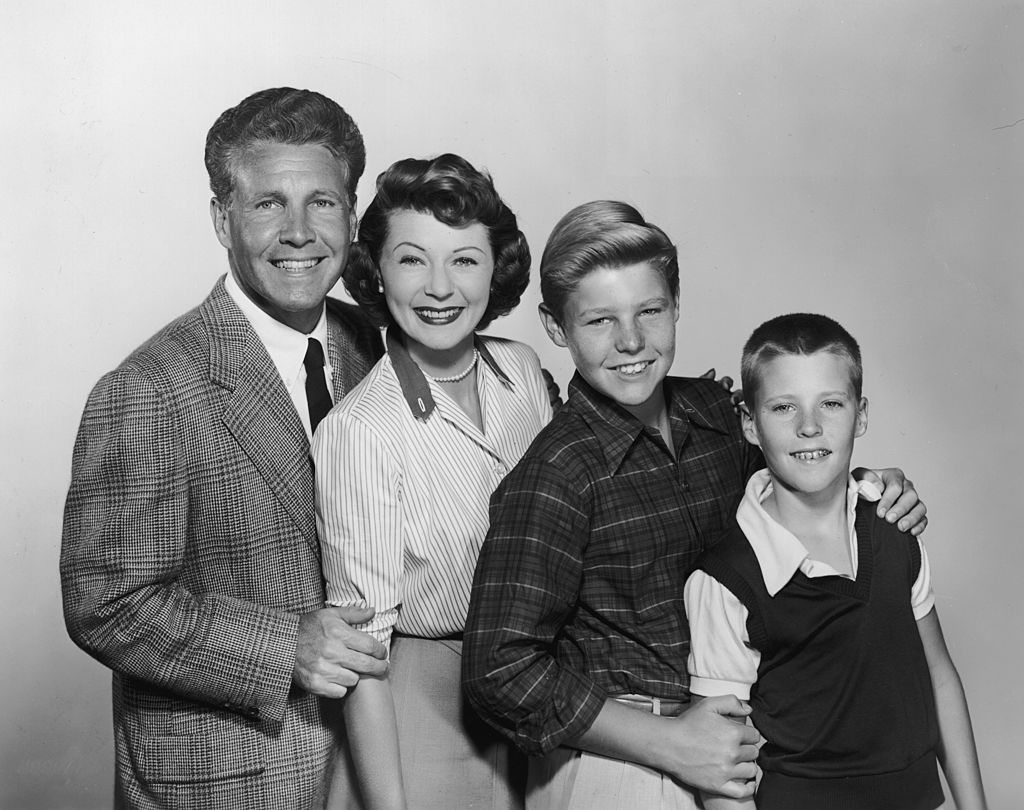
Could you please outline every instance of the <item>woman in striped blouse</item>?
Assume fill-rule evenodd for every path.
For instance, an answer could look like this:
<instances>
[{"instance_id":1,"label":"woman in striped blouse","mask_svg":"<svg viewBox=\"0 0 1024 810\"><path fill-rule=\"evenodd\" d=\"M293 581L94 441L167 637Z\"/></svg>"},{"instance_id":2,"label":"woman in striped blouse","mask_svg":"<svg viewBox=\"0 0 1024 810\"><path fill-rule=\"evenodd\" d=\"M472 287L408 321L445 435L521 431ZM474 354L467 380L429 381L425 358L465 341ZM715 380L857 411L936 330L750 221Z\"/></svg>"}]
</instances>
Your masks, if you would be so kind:
<instances>
[{"instance_id":1,"label":"woman in striped blouse","mask_svg":"<svg viewBox=\"0 0 1024 810\"><path fill-rule=\"evenodd\" d=\"M391 647L390 670L384 679L363 679L343 703L348 744L336 770L329 807L349 808L361 802L370 807L520 807L523 799L522 768L515 753L464 706L460 690L461 638L476 559L488 526L489 495L552 416L549 396L536 355L526 345L476 333L517 304L528 283L530 254L514 215L498 196L489 177L450 153L431 160L401 160L378 177L376 197L364 214L343 279L351 295L386 331L387 353L360 384L319 424L313 444L317 484L317 514L329 604L374 606L376 616L363 628Z\"/></svg>"}]
</instances>

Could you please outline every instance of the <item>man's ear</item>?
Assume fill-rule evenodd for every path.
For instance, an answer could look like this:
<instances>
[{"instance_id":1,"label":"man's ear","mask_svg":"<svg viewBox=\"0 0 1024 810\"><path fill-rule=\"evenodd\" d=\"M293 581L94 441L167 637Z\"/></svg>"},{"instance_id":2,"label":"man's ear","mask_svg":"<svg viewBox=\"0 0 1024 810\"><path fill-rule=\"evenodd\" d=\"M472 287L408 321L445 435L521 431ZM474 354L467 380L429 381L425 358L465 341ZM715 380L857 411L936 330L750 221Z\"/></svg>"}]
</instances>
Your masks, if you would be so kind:
<instances>
[{"instance_id":1,"label":"man's ear","mask_svg":"<svg viewBox=\"0 0 1024 810\"><path fill-rule=\"evenodd\" d=\"M542 303L538 307L538 312L543 326L552 342L563 348L568 346L562 327L554 314L546 304Z\"/></svg>"},{"instance_id":2,"label":"man's ear","mask_svg":"<svg viewBox=\"0 0 1024 810\"><path fill-rule=\"evenodd\" d=\"M865 434L868 424L868 401L866 397L861 397L858 406L855 428L855 437L859 437Z\"/></svg>"},{"instance_id":3,"label":"man's ear","mask_svg":"<svg viewBox=\"0 0 1024 810\"><path fill-rule=\"evenodd\" d=\"M232 246L231 241L231 237L226 206L220 202L217 198L212 198L210 202L210 214L214 229L218 239L223 246L230 250Z\"/></svg>"},{"instance_id":4,"label":"man's ear","mask_svg":"<svg viewBox=\"0 0 1024 810\"><path fill-rule=\"evenodd\" d=\"M742 402L739 406L740 410L742 429L744 436L749 443L756 446L760 446L759 436L756 424L750 412L747 402Z\"/></svg>"}]
</instances>

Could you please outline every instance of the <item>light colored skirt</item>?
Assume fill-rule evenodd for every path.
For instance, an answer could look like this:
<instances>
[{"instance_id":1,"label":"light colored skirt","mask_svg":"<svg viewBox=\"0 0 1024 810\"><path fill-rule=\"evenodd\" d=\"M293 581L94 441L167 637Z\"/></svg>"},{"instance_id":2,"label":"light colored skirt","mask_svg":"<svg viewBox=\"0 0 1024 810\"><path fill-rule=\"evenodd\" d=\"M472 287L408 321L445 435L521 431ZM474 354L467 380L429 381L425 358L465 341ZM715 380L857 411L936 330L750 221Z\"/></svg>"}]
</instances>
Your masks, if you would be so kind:
<instances>
[{"instance_id":1,"label":"light colored skirt","mask_svg":"<svg viewBox=\"0 0 1024 810\"><path fill-rule=\"evenodd\" d=\"M525 758L509 746L467 706L461 691L462 641L434 640L397 636L392 639L389 679L395 706L404 785L409 810L521 810L524 801L526 770ZM354 771L345 743L337 757L328 810L349 810L362 807Z\"/></svg>"}]
</instances>

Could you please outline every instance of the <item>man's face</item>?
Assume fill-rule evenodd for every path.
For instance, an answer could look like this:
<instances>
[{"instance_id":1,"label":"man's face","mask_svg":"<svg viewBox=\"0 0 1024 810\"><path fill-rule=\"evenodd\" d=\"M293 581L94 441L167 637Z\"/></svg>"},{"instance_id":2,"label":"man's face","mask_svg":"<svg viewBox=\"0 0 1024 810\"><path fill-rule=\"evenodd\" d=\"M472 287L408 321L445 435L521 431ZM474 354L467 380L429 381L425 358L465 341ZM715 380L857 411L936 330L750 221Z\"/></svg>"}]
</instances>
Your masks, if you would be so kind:
<instances>
[{"instance_id":1,"label":"man's face","mask_svg":"<svg viewBox=\"0 0 1024 810\"><path fill-rule=\"evenodd\" d=\"M231 272L246 295L273 318L303 333L311 332L319 318L325 296L338 280L345 265L355 224L355 216L346 187L346 166L321 145L255 144L242 155L235 169L235 186L228 206L212 200L211 213L218 240L228 249Z\"/></svg>"},{"instance_id":2,"label":"man's face","mask_svg":"<svg viewBox=\"0 0 1024 810\"><path fill-rule=\"evenodd\" d=\"M568 347L577 369L592 387L644 421L647 412L664 408L662 383L673 363L675 347L675 325L678 318L678 303L661 273L645 261L624 267L599 267L584 276L566 301L560 322L542 308L542 317L548 334L557 345Z\"/></svg>"}]
</instances>

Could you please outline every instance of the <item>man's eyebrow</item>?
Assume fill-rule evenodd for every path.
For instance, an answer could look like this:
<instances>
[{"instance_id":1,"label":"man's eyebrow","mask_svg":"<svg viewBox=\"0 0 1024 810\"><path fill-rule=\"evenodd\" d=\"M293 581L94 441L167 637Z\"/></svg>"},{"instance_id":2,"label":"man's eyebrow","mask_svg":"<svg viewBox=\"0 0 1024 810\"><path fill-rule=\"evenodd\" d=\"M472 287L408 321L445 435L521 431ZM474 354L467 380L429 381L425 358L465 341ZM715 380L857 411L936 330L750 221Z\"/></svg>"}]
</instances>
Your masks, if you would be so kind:
<instances>
[{"instance_id":1,"label":"man's eyebrow","mask_svg":"<svg viewBox=\"0 0 1024 810\"><path fill-rule=\"evenodd\" d=\"M327 196L339 199L344 199L346 195L344 193L331 189L315 189L308 195L312 197L319 196Z\"/></svg>"}]
</instances>

